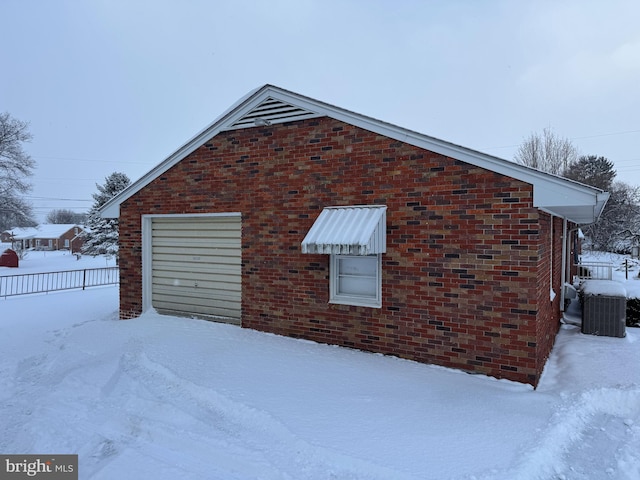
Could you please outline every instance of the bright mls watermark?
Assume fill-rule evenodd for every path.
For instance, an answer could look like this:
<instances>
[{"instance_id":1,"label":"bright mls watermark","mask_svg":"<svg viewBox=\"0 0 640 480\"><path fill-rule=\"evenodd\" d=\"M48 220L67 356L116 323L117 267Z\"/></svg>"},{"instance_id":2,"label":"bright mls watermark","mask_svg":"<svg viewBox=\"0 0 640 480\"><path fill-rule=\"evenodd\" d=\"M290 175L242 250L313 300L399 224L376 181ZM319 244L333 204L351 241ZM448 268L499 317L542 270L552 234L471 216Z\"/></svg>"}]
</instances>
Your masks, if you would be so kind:
<instances>
[{"instance_id":1,"label":"bright mls watermark","mask_svg":"<svg viewBox=\"0 0 640 480\"><path fill-rule=\"evenodd\" d=\"M59 455L12 455L0 454L0 480L38 479L57 480L78 480L78 455L63 454Z\"/></svg>"}]
</instances>

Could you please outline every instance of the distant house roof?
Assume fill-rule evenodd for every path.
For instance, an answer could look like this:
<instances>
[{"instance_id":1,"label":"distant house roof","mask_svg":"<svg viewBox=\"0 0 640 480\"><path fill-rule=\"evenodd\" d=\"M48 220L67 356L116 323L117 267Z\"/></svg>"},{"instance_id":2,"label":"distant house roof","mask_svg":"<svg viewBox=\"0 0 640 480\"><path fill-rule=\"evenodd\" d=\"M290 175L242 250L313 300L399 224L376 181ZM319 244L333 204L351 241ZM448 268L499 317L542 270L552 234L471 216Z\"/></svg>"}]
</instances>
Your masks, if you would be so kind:
<instances>
[{"instance_id":1,"label":"distant house roof","mask_svg":"<svg viewBox=\"0 0 640 480\"><path fill-rule=\"evenodd\" d=\"M119 218L121 204L220 132L249 127L269 125L325 116L452 158L525 182L533 186L533 206L579 224L587 224L596 222L610 195L599 189L435 138L366 116L270 85L264 85L243 97L217 119L162 162L105 204L100 210L101 216L109 218Z\"/></svg>"},{"instance_id":2,"label":"distant house roof","mask_svg":"<svg viewBox=\"0 0 640 480\"><path fill-rule=\"evenodd\" d=\"M37 237L48 238L57 238L63 235L69 231L75 228L83 228L76 224L42 224L37 227L38 233Z\"/></svg>"},{"instance_id":3,"label":"distant house roof","mask_svg":"<svg viewBox=\"0 0 640 480\"><path fill-rule=\"evenodd\" d=\"M1 233L9 234L13 238L17 240L28 239L33 238L37 232L36 227L15 227L17 228L8 229Z\"/></svg>"},{"instance_id":4,"label":"distant house roof","mask_svg":"<svg viewBox=\"0 0 640 480\"><path fill-rule=\"evenodd\" d=\"M8 233L16 240L36 239L40 238L44 239L59 238L61 237L70 230L77 227L77 228L84 229L80 225L74 224L42 224L36 227L15 228L5 231Z\"/></svg>"}]
</instances>

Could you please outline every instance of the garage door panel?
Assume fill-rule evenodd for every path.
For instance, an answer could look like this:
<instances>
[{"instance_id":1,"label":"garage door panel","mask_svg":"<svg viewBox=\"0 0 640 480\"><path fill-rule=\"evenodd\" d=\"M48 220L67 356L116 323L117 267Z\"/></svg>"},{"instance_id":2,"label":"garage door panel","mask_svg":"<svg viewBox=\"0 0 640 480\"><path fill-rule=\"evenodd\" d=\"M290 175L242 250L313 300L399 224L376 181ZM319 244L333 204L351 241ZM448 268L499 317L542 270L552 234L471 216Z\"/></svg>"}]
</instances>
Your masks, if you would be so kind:
<instances>
[{"instance_id":1,"label":"garage door panel","mask_svg":"<svg viewBox=\"0 0 640 480\"><path fill-rule=\"evenodd\" d=\"M160 260L177 262L186 261L200 261L215 262L215 259L209 259L206 257L218 257L235 258L240 259L241 255L238 248L221 248L213 246L209 248L193 248L189 246L174 246L170 247L154 248L153 251L154 256ZM179 253L175 250L179 248Z\"/></svg>"},{"instance_id":2,"label":"garage door panel","mask_svg":"<svg viewBox=\"0 0 640 480\"><path fill-rule=\"evenodd\" d=\"M217 232L215 237L211 236L211 231L201 232L181 232L181 235L158 235L162 232L155 231L156 235L156 244L172 244L175 242L182 244L186 243L208 245L214 243L227 243L231 245L237 246L237 240L236 236L238 232L234 230L235 231L230 231L223 235L219 232Z\"/></svg>"},{"instance_id":3,"label":"garage door panel","mask_svg":"<svg viewBox=\"0 0 640 480\"><path fill-rule=\"evenodd\" d=\"M176 246L178 245L183 248L188 248L192 250L206 249L236 250L241 246L237 243L233 243L228 241L220 241L187 239L183 240L174 238L156 239L154 246L154 250L161 252L165 252L171 250L175 250Z\"/></svg>"},{"instance_id":4,"label":"garage door panel","mask_svg":"<svg viewBox=\"0 0 640 480\"><path fill-rule=\"evenodd\" d=\"M154 277L154 287L159 287L163 286L168 287L183 288L205 290L214 290L209 294L213 295L217 292L233 291L240 292L241 288L241 283L231 276L219 276L215 278L204 275L192 278L158 277Z\"/></svg>"},{"instance_id":5,"label":"garage door panel","mask_svg":"<svg viewBox=\"0 0 640 480\"><path fill-rule=\"evenodd\" d=\"M238 248L240 245L237 239L231 237L227 238L218 237L214 238L210 237L201 238L187 237L179 237L175 236L167 237L159 237L155 236L154 248L165 247L174 247L177 245L188 246L196 248L200 247L203 248L215 247L224 248ZM237 235L238 231L233 233Z\"/></svg>"},{"instance_id":6,"label":"garage door panel","mask_svg":"<svg viewBox=\"0 0 640 480\"><path fill-rule=\"evenodd\" d=\"M156 255L164 255L174 259L180 257L220 255L223 256L233 256L240 257L240 245L224 244L215 244L211 243L207 245L203 245L184 243L168 243L164 244L155 244L152 251Z\"/></svg>"},{"instance_id":7,"label":"garage door panel","mask_svg":"<svg viewBox=\"0 0 640 480\"><path fill-rule=\"evenodd\" d=\"M204 271L213 272L220 271L237 273L241 265L241 259L230 257L211 257L208 262L198 261L163 261L158 263L156 271L170 271L197 272ZM210 267L215 264L215 269Z\"/></svg>"},{"instance_id":8,"label":"garage door panel","mask_svg":"<svg viewBox=\"0 0 640 480\"><path fill-rule=\"evenodd\" d=\"M228 232L233 232L239 230L238 217L228 217L224 219L220 216L215 220L215 224L203 222L199 224L195 224L188 218L181 220L176 218L168 217L166 218L157 218L153 220L154 224L154 228L160 236L190 237L191 236L209 236L206 232L215 231L217 236L230 236Z\"/></svg>"},{"instance_id":9,"label":"garage door panel","mask_svg":"<svg viewBox=\"0 0 640 480\"><path fill-rule=\"evenodd\" d=\"M229 217L217 217L161 217L152 219L152 306L160 311L174 312L184 315L199 315L228 317L232 319L240 319L241 311L241 224L239 216Z\"/></svg>"},{"instance_id":10,"label":"garage door panel","mask_svg":"<svg viewBox=\"0 0 640 480\"><path fill-rule=\"evenodd\" d=\"M170 303L185 305L213 306L223 306L229 309L234 308L240 298L240 292L227 292L217 291L215 299L206 296L205 288L198 291L191 289L182 289L168 286L165 288L158 288L157 293L156 302L165 304Z\"/></svg>"},{"instance_id":11,"label":"garage door panel","mask_svg":"<svg viewBox=\"0 0 640 480\"><path fill-rule=\"evenodd\" d=\"M154 228L157 238L162 239L173 238L192 239L203 240L211 238L211 229L187 230L175 232L168 230ZM236 237L237 228L224 228L222 229L212 230L216 232L215 238L228 240L237 238Z\"/></svg>"},{"instance_id":12,"label":"garage door panel","mask_svg":"<svg viewBox=\"0 0 640 480\"><path fill-rule=\"evenodd\" d=\"M221 296L215 303L208 301L198 293L186 291L178 291L171 289L165 292L161 291L161 296L156 299L156 307L179 309L189 313L189 306L194 306L216 308L223 308L229 310L235 310L240 296L234 295ZM169 305L181 306L181 308L171 307Z\"/></svg>"},{"instance_id":13,"label":"garage door panel","mask_svg":"<svg viewBox=\"0 0 640 480\"><path fill-rule=\"evenodd\" d=\"M168 268L174 268L183 265L185 271L193 267L204 266L219 265L228 267L233 266L237 267L241 265L241 256L209 255L203 255L189 256L165 254L158 254L153 258L156 258L160 269L164 266Z\"/></svg>"},{"instance_id":14,"label":"garage door panel","mask_svg":"<svg viewBox=\"0 0 640 480\"><path fill-rule=\"evenodd\" d=\"M175 303L170 303L164 304L160 303L154 307L159 313L181 316L193 316L214 317L218 317L226 319L231 319L230 323L235 323L239 324L239 318L236 322L236 317L234 316L235 312L234 308L226 309L221 306L213 308L209 306L202 306L190 304L188 305L182 305Z\"/></svg>"},{"instance_id":15,"label":"garage door panel","mask_svg":"<svg viewBox=\"0 0 640 480\"><path fill-rule=\"evenodd\" d=\"M209 279L215 279L224 277L228 281L235 281L240 283L237 273L237 268L233 265L228 265L226 269L224 266L218 266L215 271L212 272L203 265L191 267L187 272L183 266L163 267L164 268L154 271L154 278L165 278L188 279L188 278L201 279L203 275Z\"/></svg>"},{"instance_id":16,"label":"garage door panel","mask_svg":"<svg viewBox=\"0 0 640 480\"><path fill-rule=\"evenodd\" d=\"M167 278L179 280L186 280L190 279L195 280L202 280L206 281L211 280L224 281L234 283L240 283L240 279L237 274L234 268L225 269L219 268L212 272L208 270L202 265L200 269L181 270L177 268L174 270L169 269L157 270L153 277L154 279L163 278Z\"/></svg>"}]
</instances>

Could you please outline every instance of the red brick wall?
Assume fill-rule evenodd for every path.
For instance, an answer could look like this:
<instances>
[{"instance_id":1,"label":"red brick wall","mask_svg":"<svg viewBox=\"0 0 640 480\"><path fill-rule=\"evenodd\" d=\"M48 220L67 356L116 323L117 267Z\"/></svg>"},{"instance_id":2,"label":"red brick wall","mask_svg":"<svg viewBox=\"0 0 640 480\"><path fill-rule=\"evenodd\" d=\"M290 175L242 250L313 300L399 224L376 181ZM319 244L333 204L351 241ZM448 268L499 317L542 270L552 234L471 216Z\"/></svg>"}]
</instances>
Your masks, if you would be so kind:
<instances>
[{"instance_id":1,"label":"red brick wall","mask_svg":"<svg viewBox=\"0 0 640 480\"><path fill-rule=\"evenodd\" d=\"M536 324L558 322L549 305L539 310L540 282L549 237L541 233L540 212L532 206L532 187L527 184L327 118L261 128L252 128L219 134L123 204L120 221L121 318L131 318L141 313L141 214L178 213L242 212L243 284L242 326L269 332L389 354L535 384L542 368L537 356L546 351ZM379 309L329 304L329 256L301 254L300 243L325 205L387 204L387 253L383 255L383 306Z\"/></svg>"},{"instance_id":2,"label":"red brick wall","mask_svg":"<svg viewBox=\"0 0 640 480\"><path fill-rule=\"evenodd\" d=\"M540 217L541 234L538 290L539 306L537 325L536 356L538 375L542 373L545 362L551 352L560 323L561 313L560 307L562 282L562 238L563 224L561 219L541 212ZM551 302L551 287L556 295ZM553 241L552 238L552 219L553 221ZM551 277L550 268L554 269ZM553 248L553 254L549 254Z\"/></svg>"},{"instance_id":3,"label":"red brick wall","mask_svg":"<svg viewBox=\"0 0 640 480\"><path fill-rule=\"evenodd\" d=\"M76 252L81 248L82 242L81 238L75 238L78 236L75 232L75 226L61 236L58 242L58 249L69 248L71 251ZM65 240L69 240L69 246L65 248ZM78 227L78 234L84 230Z\"/></svg>"}]
</instances>

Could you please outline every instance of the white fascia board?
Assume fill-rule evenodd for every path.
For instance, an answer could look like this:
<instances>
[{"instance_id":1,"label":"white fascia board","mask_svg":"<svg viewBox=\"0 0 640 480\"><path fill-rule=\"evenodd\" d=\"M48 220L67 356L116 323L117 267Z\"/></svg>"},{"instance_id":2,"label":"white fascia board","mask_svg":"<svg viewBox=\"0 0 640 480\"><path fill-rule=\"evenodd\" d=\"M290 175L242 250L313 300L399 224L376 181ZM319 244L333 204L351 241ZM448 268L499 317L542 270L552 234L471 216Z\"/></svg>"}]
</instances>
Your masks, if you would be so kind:
<instances>
[{"instance_id":1,"label":"white fascia board","mask_svg":"<svg viewBox=\"0 0 640 480\"><path fill-rule=\"evenodd\" d=\"M601 190L590 186L509 161L416 132L382 121L333 106L289 92L278 89L278 97L286 101L308 109L322 112L328 116L390 138L485 169L503 175L531 184L534 188L534 206L541 208L556 205L595 205L597 196L603 194Z\"/></svg>"},{"instance_id":2,"label":"white fascia board","mask_svg":"<svg viewBox=\"0 0 640 480\"><path fill-rule=\"evenodd\" d=\"M584 225L591 224L597 221L603 210L609 197L609 192L600 192L591 198L591 202L585 202L581 204L578 202L567 203L563 204L559 203L555 205L548 204L537 207L551 214L568 220L580 225Z\"/></svg>"},{"instance_id":3,"label":"white fascia board","mask_svg":"<svg viewBox=\"0 0 640 480\"><path fill-rule=\"evenodd\" d=\"M533 207L548 210L553 214L577 223L592 223L597 220L610 194L599 189L564 178L482 153L385 123L347 114L341 120L374 132L424 149L460 161L530 184L533 188Z\"/></svg>"},{"instance_id":4,"label":"white fascia board","mask_svg":"<svg viewBox=\"0 0 640 480\"><path fill-rule=\"evenodd\" d=\"M534 193L534 206L543 208L544 207L556 205L572 206L587 205L596 205L598 192L582 188L579 184L575 186L566 182L562 184L550 181L539 181L533 185L536 186Z\"/></svg>"},{"instance_id":5,"label":"white fascia board","mask_svg":"<svg viewBox=\"0 0 640 480\"><path fill-rule=\"evenodd\" d=\"M534 206L560 217L564 218L578 224L589 224L597 221L609 197L609 193L587 186L566 180L561 187L553 182L540 182L534 186Z\"/></svg>"},{"instance_id":6,"label":"white fascia board","mask_svg":"<svg viewBox=\"0 0 640 480\"><path fill-rule=\"evenodd\" d=\"M534 206L545 209L557 205L588 205L597 203L594 199L603 191L506 160L473 150L347 110L292 92L270 85L265 85L244 96L206 128L201 131L161 163L104 205L100 211L102 217L115 218L119 216L119 205L198 148L206 141L223 131L230 129L231 125L269 97L315 112L318 117L327 116L381 135L503 175L531 184L534 190Z\"/></svg>"}]
</instances>

